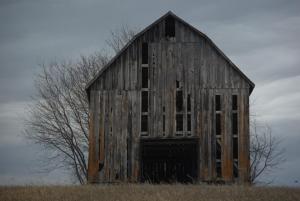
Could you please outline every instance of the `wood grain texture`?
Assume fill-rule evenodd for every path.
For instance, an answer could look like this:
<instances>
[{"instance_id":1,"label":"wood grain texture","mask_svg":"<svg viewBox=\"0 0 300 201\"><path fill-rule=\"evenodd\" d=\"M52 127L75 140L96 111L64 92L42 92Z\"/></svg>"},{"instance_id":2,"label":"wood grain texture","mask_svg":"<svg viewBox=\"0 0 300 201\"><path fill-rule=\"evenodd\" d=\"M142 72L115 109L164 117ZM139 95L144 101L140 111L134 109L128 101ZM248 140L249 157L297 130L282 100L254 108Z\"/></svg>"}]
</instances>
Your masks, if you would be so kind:
<instances>
[{"instance_id":1,"label":"wood grain texture","mask_svg":"<svg viewBox=\"0 0 300 201\"><path fill-rule=\"evenodd\" d=\"M239 181L247 183L249 172L249 96L250 85L215 48L206 38L201 36L179 21L175 21L176 37L170 40L164 37L164 20L145 32L130 45L91 85L89 96L90 101L89 150L89 182L109 182L126 181L137 182L140 178L140 140L144 139L187 138L196 138L199 142L198 174L200 181L216 181L215 108L215 94L221 95L222 99L222 165L223 181L228 182L233 182L232 168L233 164L232 153L231 102L231 94L237 94L239 107L238 113L239 119L239 170L240 176ZM141 136L141 102L142 80L141 47L143 42L148 42L148 49L149 89L148 132L146 136ZM179 134L176 130L176 81L178 81L183 92L183 132ZM191 132L186 131L188 127L187 114L191 114ZM187 96L191 96L191 112L187 110ZM165 116L165 129L163 132L163 116ZM99 164L103 167L99 172Z\"/></svg>"}]
</instances>

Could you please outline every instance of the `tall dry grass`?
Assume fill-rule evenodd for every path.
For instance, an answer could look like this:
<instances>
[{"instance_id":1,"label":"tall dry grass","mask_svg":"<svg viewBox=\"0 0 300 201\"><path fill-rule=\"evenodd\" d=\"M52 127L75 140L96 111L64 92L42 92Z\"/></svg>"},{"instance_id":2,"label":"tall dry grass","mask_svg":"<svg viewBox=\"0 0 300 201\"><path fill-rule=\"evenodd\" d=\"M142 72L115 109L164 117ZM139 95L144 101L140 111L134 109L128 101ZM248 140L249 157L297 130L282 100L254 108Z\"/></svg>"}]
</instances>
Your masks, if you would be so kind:
<instances>
[{"instance_id":1,"label":"tall dry grass","mask_svg":"<svg viewBox=\"0 0 300 201\"><path fill-rule=\"evenodd\" d=\"M21 201L89 201L99 200L108 201L114 200L123 201L176 201L180 200L187 201L199 201L203 200L208 201L218 201L222 200L227 201L253 201L258 200L262 201L266 200L279 201L295 201L300 200L300 188L276 187L261 187L239 186L224 186L202 185L182 185L178 184L174 185L155 185L145 184L141 185L133 184L121 185L102 185L70 186L43 186L7 187L0 187L0 201L12 201L16 200Z\"/></svg>"}]
</instances>

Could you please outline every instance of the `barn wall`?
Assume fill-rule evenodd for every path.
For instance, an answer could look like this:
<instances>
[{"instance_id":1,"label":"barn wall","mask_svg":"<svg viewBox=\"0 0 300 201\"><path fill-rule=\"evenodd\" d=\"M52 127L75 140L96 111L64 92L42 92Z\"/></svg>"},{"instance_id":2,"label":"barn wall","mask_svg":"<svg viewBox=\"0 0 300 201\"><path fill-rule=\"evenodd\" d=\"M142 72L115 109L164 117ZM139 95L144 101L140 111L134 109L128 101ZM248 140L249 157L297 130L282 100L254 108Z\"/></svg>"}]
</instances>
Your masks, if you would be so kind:
<instances>
[{"instance_id":1,"label":"barn wall","mask_svg":"<svg viewBox=\"0 0 300 201\"><path fill-rule=\"evenodd\" d=\"M249 158L249 113L248 109L249 85L237 72L215 49L210 42L189 29L186 25L176 21L176 38L167 40L164 36L164 22L163 20L132 43L113 64L103 72L101 76L92 84L90 96L90 116L89 181L114 182L119 180L128 181L139 181L140 155L139 143L141 138L198 138L200 142L200 160L199 179L210 181L216 179L215 160L215 95L221 95L222 103L222 164L223 180L228 181L233 181L232 168L231 108L231 98L232 94L238 95L239 105L239 165L240 181L246 181L248 176ZM150 84L149 91L149 130L147 136L141 136L141 47L143 42L147 42L149 46L148 63ZM182 84L184 99L184 131L179 136L176 132L176 80ZM191 97L191 125L191 132L187 132L187 97L189 93ZM165 133L163 129L163 107L165 107ZM98 172L99 167L99 163L102 170Z\"/></svg>"}]
</instances>

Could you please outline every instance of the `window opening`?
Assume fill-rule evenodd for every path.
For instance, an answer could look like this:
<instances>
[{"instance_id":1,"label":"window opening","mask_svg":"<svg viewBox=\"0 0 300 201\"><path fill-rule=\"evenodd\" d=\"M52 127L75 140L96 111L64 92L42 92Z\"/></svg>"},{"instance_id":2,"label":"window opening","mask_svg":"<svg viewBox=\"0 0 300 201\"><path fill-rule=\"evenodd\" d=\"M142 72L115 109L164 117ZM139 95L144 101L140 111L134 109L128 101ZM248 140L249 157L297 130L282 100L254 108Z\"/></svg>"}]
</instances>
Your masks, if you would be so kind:
<instances>
[{"instance_id":1,"label":"window opening","mask_svg":"<svg viewBox=\"0 0 300 201\"><path fill-rule=\"evenodd\" d=\"M142 91L142 112L148 112L148 91Z\"/></svg>"},{"instance_id":2,"label":"window opening","mask_svg":"<svg viewBox=\"0 0 300 201\"><path fill-rule=\"evenodd\" d=\"M165 36L168 37L175 37L175 21L173 17L167 17L165 23Z\"/></svg>"},{"instance_id":3,"label":"window opening","mask_svg":"<svg viewBox=\"0 0 300 201\"><path fill-rule=\"evenodd\" d=\"M222 151L221 144L221 139L218 138L216 141L216 158L217 160L221 160L221 149Z\"/></svg>"},{"instance_id":4,"label":"window opening","mask_svg":"<svg viewBox=\"0 0 300 201\"><path fill-rule=\"evenodd\" d=\"M238 159L238 139L239 138L235 137L233 139L233 159Z\"/></svg>"},{"instance_id":5,"label":"window opening","mask_svg":"<svg viewBox=\"0 0 300 201\"><path fill-rule=\"evenodd\" d=\"M237 95L232 95L232 110L237 110Z\"/></svg>"},{"instance_id":6,"label":"window opening","mask_svg":"<svg viewBox=\"0 0 300 201\"><path fill-rule=\"evenodd\" d=\"M182 112L183 110L183 93L180 89L180 91L176 91L176 111L178 112Z\"/></svg>"},{"instance_id":7,"label":"window opening","mask_svg":"<svg viewBox=\"0 0 300 201\"><path fill-rule=\"evenodd\" d=\"M190 94L188 94L187 99L187 111L190 112L191 110L191 99Z\"/></svg>"},{"instance_id":8,"label":"window opening","mask_svg":"<svg viewBox=\"0 0 300 201\"><path fill-rule=\"evenodd\" d=\"M183 114L176 114L176 131L183 131Z\"/></svg>"},{"instance_id":9,"label":"window opening","mask_svg":"<svg viewBox=\"0 0 300 201\"><path fill-rule=\"evenodd\" d=\"M180 83L177 79L176 81L176 88L179 89L180 87Z\"/></svg>"},{"instance_id":10,"label":"window opening","mask_svg":"<svg viewBox=\"0 0 300 201\"><path fill-rule=\"evenodd\" d=\"M141 120L141 131L144 132L148 132L148 115L142 115Z\"/></svg>"},{"instance_id":11,"label":"window opening","mask_svg":"<svg viewBox=\"0 0 300 201\"><path fill-rule=\"evenodd\" d=\"M220 95L216 95L215 98L215 124L216 148L216 170L216 174L217 178L221 178L222 176L222 131L221 124L222 126L221 117L222 112L221 109L221 97Z\"/></svg>"},{"instance_id":12,"label":"window opening","mask_svg":"<svg viewBox=\"0 0 300 201\"><path fill-rule=\"evenodd\" d=\"M238 170L238 161L236 160L234 160L233 165L233 175L236 179L239 175Z\"/></svg>"},{"instance_id":13,"label":"window opening","mask_svg":"<svg viewBox=\"0 0 300 201\"><path fill-rule=\"evenodd\" d=\"M187 131L191 131L191 114L188 114L187 117Z\"/></svg>"},{"instance_id":14,"label":"window opening","mask_svg":"<svg viewBox=\"0 0 300 201\"><path fill-rule=\"evenodd\" d=\"M142 43L142 64L148 64L148 43Z\"/></svg>"},{"instance_id":15,"label":"window opening","mask_svg":"<svg viewBox=\"0 0 300 201\"><path fill-rule=\"evenodd\" d=\"M166 132L165 131L165 114L163 114L163 132ZM164 134L165 133L163 133L163 134Z\"/></svg>"},{"instance_id":16,"label":"window opening","mask_svg":"<svg viewBox=\"0 0 300 201\"><path fill-rule=\"evenodd\" d=\"M146 67L142 67L142 88L148 88L148 68Z\"/></svg>"},{"instance_id":17,"label":"window opening","mask_svg":"<svg viewBox=\"0 0 300 201\"><path fill-rule=\"evenodd\" d=\"M215 98L215 107L216 111L221 111L221 100L220 95L216 95Z\"/></svg>"},{"instance_id":18,"label":"window opening","mask_svg":"<svg viewBox=\"0 0 300 201\"><path fill-rule=\"evenodd\" d=\"M232 146L233 166L233 175L236 179L239 175L239 167L238 161L239 153L238 148L239 150L238 135L238 99L237 95L232 95L232 133Z\"/></svg>"},{"instance_id":19,"label":"window opening","mask_svg":"<svg viewBox=\"0 0 300 201\"><path fill-rule=\"evenodd\" d=\"M233 135L237 135L238 131L238 120L237 113L232 113L232 133Z\"/></svg>"},{"instance_id":20,"label":"window opening","mask_svg":"<svg viewBox=\"0 0 300 201\"><path fill-rule=\"evenodd\" d=\"M216 132L216 136L221 136L221 115L222 114L218 113L216 114L216 118L215 122L216 120L215 128Z\"/></svg>"}]
</instances>

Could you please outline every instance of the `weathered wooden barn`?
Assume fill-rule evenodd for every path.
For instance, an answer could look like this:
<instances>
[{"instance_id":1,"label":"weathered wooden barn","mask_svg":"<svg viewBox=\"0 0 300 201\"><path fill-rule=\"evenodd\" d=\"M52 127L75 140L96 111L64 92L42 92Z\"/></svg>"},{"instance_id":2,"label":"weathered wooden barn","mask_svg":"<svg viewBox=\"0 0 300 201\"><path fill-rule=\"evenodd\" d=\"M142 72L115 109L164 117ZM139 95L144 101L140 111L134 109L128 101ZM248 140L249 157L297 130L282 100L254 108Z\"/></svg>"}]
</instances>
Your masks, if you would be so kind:
<instances>
[{"instance_id":1,"label":"weathered wooden barn","mask_svg":"<svg viewBox=\"0 0 300 201\"><path fill-rule=\"evenodd\" d=\"M170 11L135 36L98 74L86 87L89 100L90 115L89 136L88 182L93 183L126 181L124 182L192 182L196 181L211 182L248 182L249 172L249 97L254 87L254 83L234 65L226 55L205 35Z\"/></svg>"}]
</instances>

